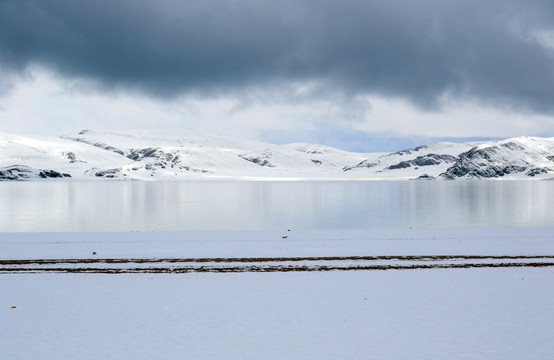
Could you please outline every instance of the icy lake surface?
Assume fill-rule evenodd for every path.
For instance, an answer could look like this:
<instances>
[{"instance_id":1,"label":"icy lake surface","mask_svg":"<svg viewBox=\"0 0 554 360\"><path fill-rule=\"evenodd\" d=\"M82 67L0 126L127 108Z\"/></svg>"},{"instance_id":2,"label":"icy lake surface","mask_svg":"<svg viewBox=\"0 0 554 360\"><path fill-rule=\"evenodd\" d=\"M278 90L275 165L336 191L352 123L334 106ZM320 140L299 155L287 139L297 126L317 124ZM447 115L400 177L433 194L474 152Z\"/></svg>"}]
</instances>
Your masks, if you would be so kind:
<instances>
[{"instance_id":1,"label":"icy lake surface","mask_svg":"<svg viewBox=\"0 0 554 360\"><path fill-rule=\"evenodd\" d=\"M214 181L160 182L38 182L0 183L0 232L71 231L172 231L203 230L275 230L288 228L301 229L344 229L453 227L506 226L541 226L554 224L554 181L476 181L467 181Z\"/></svg>"}]
</instances>

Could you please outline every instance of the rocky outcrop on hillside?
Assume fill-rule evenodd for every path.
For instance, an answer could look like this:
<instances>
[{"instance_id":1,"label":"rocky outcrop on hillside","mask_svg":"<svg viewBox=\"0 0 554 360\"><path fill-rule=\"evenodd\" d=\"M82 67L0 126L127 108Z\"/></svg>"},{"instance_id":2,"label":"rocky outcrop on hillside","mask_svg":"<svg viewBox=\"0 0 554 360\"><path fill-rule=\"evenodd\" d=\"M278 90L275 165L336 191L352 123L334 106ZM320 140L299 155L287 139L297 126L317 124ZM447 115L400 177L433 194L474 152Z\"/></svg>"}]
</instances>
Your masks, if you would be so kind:
<instances>
[{"instance_id":1,"label":"rocky outcrop on hillside","mask_svg":"<svg viewBox=\"0 0 554 360\"><path fill-rule=\"evenodd\" d=\"M48 170L36 169L23 165L14 165L12 166L0 168L0 181L13 180L19 181L36 179L59 178L71 178L71 175L66 173L61 173L57 171L53 170Z\"/></svg>"},{"instance_id":2,"label":"rocky outcrop on hillside","mask_svg":"<svg viewBox=\"0 0 554 360\"><path fill-rule=\"evenodd\" d=\"M533 177L543 174L554 173L553 148L554 142L538 138L517 138L494 144L489 144L477 146L459 155L454 165L449 168L443 173L439 175L445 179L468 178L497 178L504 177L508 175L520 175L523 177Z\"/></svg>"},{"instance_id":3,"label":"rocky outcrop on hillside","mask_svg":"<svg viewBox=\"0 0 554 360\"><path fill-rule=\"evenodd\" d=\"M436 154L430 153L425 155L416 157L415 159L400 162L396 164L390 166L385 169L389 170L404 169L413 166L419 167L422 166L429 166L438 165L444 163L454 163L457 158L451 155L441 154Z\"/></svg>"}]
</instances>

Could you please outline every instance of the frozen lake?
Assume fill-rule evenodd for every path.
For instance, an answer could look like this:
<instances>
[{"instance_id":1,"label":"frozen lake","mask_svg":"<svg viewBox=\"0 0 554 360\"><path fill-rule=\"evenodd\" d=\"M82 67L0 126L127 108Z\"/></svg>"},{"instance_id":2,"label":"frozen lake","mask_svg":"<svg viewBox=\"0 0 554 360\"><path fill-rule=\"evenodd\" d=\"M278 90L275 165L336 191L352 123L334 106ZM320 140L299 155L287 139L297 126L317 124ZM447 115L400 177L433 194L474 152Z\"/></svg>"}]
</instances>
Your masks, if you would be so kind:
<instances>
[{"instance_id":1,"label":"frozen lake","mask_svg":"<svg viewBox=\"0 0 554 360\"><path fill-rule=\"evenodd\" d=\"M345 229L453 227L508 226L549 226L554 224L554 181L473 181L298 181L292 182L246 181L129 182L42 182L0 183L0 232L77 231L196 231L211 230L226 231L300 229Z\"/></svg>"}]
</instances>

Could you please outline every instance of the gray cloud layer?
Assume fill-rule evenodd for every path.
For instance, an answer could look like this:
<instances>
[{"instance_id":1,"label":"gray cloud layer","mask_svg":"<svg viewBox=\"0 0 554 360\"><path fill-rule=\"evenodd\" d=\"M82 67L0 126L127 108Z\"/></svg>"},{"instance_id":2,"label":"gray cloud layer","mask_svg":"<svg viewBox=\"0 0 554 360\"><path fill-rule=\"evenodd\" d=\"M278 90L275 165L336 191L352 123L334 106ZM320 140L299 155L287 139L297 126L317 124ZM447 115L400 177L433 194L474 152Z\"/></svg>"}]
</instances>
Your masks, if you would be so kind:
<instances>
[{"instance_id":1,"label":"gray cloud layer","mask_svg":"<svg viewBox=\"0 0 554 360\"><path fill-rule=\"evenodd\" d=\"M493 104L544 113L554 113L554 50L541 45L532 35L536 31L553 31L554 6L552 1L514 0L491 1L473 0L456 1L426 0L372 1L350 0L161 0L157 1L135 0L58 1L0 0L0 67L18 73L34 63L48 67L65 76L77 76L95 79L108 88L131 88L162 96L171 96L182 92L219 93L254 86L268 86L296 81L312 81L347 95L369 93L406 98L422 107L433 107L444 92Z\"/></svg>"}]
</instances>

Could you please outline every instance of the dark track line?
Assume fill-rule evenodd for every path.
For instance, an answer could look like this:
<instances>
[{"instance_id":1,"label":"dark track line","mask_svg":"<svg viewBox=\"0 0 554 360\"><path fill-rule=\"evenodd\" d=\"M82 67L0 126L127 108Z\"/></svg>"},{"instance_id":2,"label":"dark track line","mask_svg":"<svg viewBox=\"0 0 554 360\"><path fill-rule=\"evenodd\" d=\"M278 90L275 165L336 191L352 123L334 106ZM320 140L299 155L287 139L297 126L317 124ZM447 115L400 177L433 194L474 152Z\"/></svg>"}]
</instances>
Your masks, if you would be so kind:
<instances>
[{"instance_id":1,"label":"dark track line","mask_svg":"<svg viewBox=\"0 0 554 360\"><path fill-rule=\"evenodd\" d=\"M324 265L276 266L272 265L268 266L236 266L220 267L208 266L186 267L161 267L139 268L50 268L33 267L27 268L20 267L0 269L0 274L19 273L87 273L110 274L143 273L228 273L255 272L303 272L326 271L345 271L368 270L406 270L429 269L456 269L479 268L498 268L521 267L533 267L537 268L546 267L554 267L554 262L545 262L519 263L511 262L509 263L470 263L444 264L382 265L341 266L331 265Z\"/></svg>"},{"instance_id":2,"label":"dark track line","mask_svg":"<svg viewBox=\"0 0 554 360\"><path fill-rule=\"evenodd\" d=\"M116 258L92 259L88 258L82 259L18 259L0 260L0 266L13 265L28 265L33 264L42 265L65 264L125 264L134 263L138 264L153 263L249 263L280 262L321 261L355 261L359 260L364 261L389 260L412 261L463 260L505 260L528 259L554 259L554 255L524 256L520 256L502 255L498 256L480 255L432 255L418 256L410 255L408 256L342 256L314 257L248 257L242 258L238 257L224 258L136 258L132 259Z\"/></svg>"}]
</instances>

